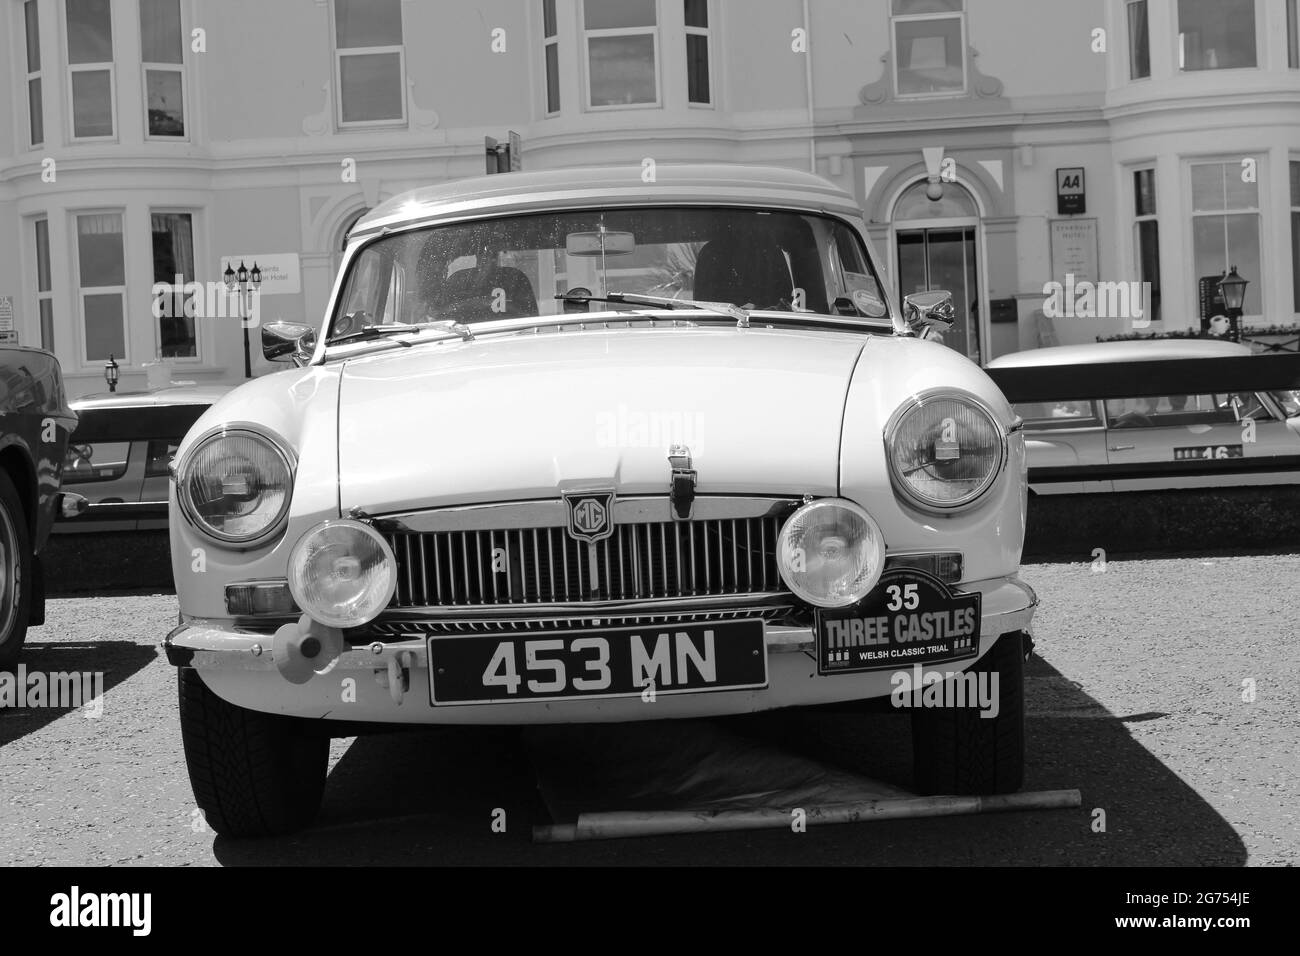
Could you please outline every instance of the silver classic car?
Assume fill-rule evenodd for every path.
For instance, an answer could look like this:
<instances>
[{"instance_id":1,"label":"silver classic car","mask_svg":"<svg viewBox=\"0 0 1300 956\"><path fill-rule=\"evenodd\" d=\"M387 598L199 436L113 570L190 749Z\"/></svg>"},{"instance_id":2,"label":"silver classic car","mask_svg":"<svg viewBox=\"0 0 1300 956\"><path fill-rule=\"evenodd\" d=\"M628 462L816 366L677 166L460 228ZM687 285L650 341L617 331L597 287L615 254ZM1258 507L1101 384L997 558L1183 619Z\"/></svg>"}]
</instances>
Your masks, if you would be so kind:
<instances>
[{"instance_id":1,"label":"silver classic car","mask_svg":"<svg viewBox=\"0 0 1300 956\"><path fill-rule=\"evenodd\" d=\"M1015 410L1025 421L1025 439L1030 469L1030 485L1032 494L1134 491L1300 483L1300 403L1294 390L1253 389L1249 391L1206 387L1204 381L1195 381L1179 393L1099 399L1088 395L1088 385L1080 386L1080 394L1063 401L1016 403ZM1153 341L1121 341L1050 347L1013 353L989 362L989 370L1082 368L1098 376L1093 381L1123 382L1120 363L1239 359L1253 355L1250 346L1226 341L1172 339ZM1129 382L1135 393L1150 392Z\"/></svg>"},{"instance_id":2,"label":"silver classic car","mask_svg":"<svg viewBox=\"0 0 1300 956\"><path fill-rule=\"evenodd\" d=\"M931 291L893 302L854 199L820 178L790 170L723 166L631 167L506 174L418 190L391 199L355 225L322 327L265 326L263 351L296 367L245 384L217 402L185 437L175 459L170 528L182 622L166 639L167 658L179 668L181 730L195 794L211 825L230 836L282 832L311 822L325 786L328 738L365 726L577 723L711 717L811 705L888 701L913 711L916 789L926 793L1002 793L1022 786L1022 668L1036 596L1018 577L1027 494L1021 422L982 369L925 335L952 322L951 298Z\"/></svg>"}]
</instances>

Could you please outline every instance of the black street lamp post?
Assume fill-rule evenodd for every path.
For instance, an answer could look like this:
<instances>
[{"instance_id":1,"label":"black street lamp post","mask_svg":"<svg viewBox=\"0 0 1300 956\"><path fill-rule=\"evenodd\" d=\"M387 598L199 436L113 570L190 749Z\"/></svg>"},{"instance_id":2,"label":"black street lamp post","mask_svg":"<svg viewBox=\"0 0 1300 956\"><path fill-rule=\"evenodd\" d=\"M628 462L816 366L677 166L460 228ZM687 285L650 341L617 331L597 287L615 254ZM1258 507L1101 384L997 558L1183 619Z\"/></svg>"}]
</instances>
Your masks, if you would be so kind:
<instances>
[{"instance_id":1,"label":"black street lamp post","mask_svg":"<svg viewBox=\"0 0 1300 956\"><path fill-rule=\"evenodd\" d=\"M239 315L243 329L243 342L245 378L252 378L250 343L247 320L248 316L247 299L251 288L252 294L257 294L262 281L262 272L255 261L251 270L246 268L245 263L241 261L239 269L234 271L228 264L223 273L223 278L228 291L233 293L238 289Z\"/></svg>"},{"instance_id":2,"label":"black street lamp post","mask_svg":"<svg viewBox=\"0 0 1300 956\"><path fill-rule=\"evenodd\" d=\"M1222 295L1230 323L1229 337L1233 342L1241 342L1241 332L1240 323L1248 281L1240 276L1234 264L1230 272L1226 273L1219 283L1219 289Z\"/></svg>"}]
</instances>

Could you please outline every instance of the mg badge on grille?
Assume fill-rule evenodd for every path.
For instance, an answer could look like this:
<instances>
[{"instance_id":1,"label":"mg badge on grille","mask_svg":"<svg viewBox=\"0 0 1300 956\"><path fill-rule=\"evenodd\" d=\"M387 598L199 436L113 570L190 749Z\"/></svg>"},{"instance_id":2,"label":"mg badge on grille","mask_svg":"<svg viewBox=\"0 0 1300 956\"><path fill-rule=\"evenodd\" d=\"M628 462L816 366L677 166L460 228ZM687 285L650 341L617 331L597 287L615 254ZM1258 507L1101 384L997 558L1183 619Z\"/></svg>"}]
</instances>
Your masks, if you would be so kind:
<instances>
[{"instance_id":1,"label":"mg badge on grille","mask_svg":"<svg viewBox=\"0 0 1300 956\"><path fill-rule=\"evenodd\" d=\"M568 509L568 534L577 541L596 542L610 537L614 531L613 514L614 491L585 491L562 494Z\"/></svg>"}]
</instances>

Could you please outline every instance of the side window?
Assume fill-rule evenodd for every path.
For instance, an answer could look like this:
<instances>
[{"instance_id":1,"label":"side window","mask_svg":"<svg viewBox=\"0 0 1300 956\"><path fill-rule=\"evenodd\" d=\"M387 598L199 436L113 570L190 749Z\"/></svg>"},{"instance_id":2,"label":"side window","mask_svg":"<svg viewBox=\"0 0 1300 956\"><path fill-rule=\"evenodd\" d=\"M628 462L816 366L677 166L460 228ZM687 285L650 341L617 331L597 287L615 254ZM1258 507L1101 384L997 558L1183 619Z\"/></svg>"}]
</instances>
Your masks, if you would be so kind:
<instances>
[{"instance_id":1,"label":"side window","mask_svg":"<svg viewBox=\"0 0 1300 956\"><path fill-rule=\"evenodd\" d=\"M1174 427L1234 423L1238 419L1228 395L1174 395L1168 396L1107 400L1105 404L1109 427L1115 428L1152 427ZM1258 404L1252 394L1251 400Z\"/></svg>"},{"instance_id":2,"label":"side window","mask_svg":"<svg viewBox=\"0 0 1300 956\"><path fill-rule=\"evenodd\" d=\"M370 325L398 323L405 321L405 311L402 307L404 284L402 266L389 255L371 248L362 253L360 260L353 267L333 335L345 335Z\"/></svg>"},{"instance_id":3,"label":"side window","mask_svg":"<svg viewBox=\"0 0 1300 956\"><path fill-rule=\"evenodd\" d=\"M843 226L837 225L833 230L829 258L833 274L832 305L837 310L852 316L855 312L870 318L882 318L888 316L888 307L882 291L866 260L862 250L855 236ZM854 308L844 308L838 301L846 297Z\"/></svg>"},{"instance_id":4,"label":"side window","mask_svg":"<svg viewBox=\"0 0 1300 956\"><path fill-rule=\"evenodd\" d=\"M1027 430L1035 430L1097 427L1101 424L1091 400L1068 401L1032 403L1022 403L1014 406L1016 413L1025 421Z\"/></svg>"},{"instance_id":5,"label":"side window","mask_svg":"<svg viewBox=\"0 0 1300 956\"><path fill-rule=\"evenodd\" d=\"M130 448L130 442L106 442L94 444L83 442L77 442L69 446L65 460L62 482L70 484L115 480L122 477L126 471Z\"/></svg>"},{"instance_id":6,"label":"side window","mask_svg":"<svg viewBox=\"0 0 1300 956\"><path fill-rule=\"evenodd\" d=\"M1233 416L1234 420L1242 420L1251 419L1257 421L1263 421L1272 419L1273 415L1254 392L1241 392L1229 394L1215 394L1215 404L1221 411L1225 411Z\"/></svg>"},{"instance_id":7,"label":"side window","mask_svg":"<svg viewBox=\"0 0 1300 956\"><path fill-rule=\"evenodd\" d=\"M156 440L149 441L146 468L146 477L166 477L168 473L168 467L178 447L178 442L174 440Z\"/></svg>"}]
</instances>

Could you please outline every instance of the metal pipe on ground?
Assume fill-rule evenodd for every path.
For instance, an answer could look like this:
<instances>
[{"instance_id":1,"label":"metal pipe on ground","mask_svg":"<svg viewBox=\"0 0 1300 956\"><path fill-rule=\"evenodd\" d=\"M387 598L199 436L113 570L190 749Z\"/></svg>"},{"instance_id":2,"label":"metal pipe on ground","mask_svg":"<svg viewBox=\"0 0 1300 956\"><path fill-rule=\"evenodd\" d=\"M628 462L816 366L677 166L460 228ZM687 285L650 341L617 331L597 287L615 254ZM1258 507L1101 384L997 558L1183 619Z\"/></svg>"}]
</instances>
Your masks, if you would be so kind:
<instances>
[{"instance_id":1,"label":"metal pipe on ground","mask_svg":"<svg viewBox=\"0 0 1300 956\"><path fill-rule=\"evenodd\" d=\"M759 809L755 810L606 812L579 815L576 823L535 826L532 837L536 843L557 843L607 839L746 830L789 828L794 820L794 809ZM985 796L942 796L897 798L803 808L807 826L868 822L875 820L945 816L1012 811L1075 808L1081 806L1081 792L1076 789Z\"/></svg>"}]
</instances>

